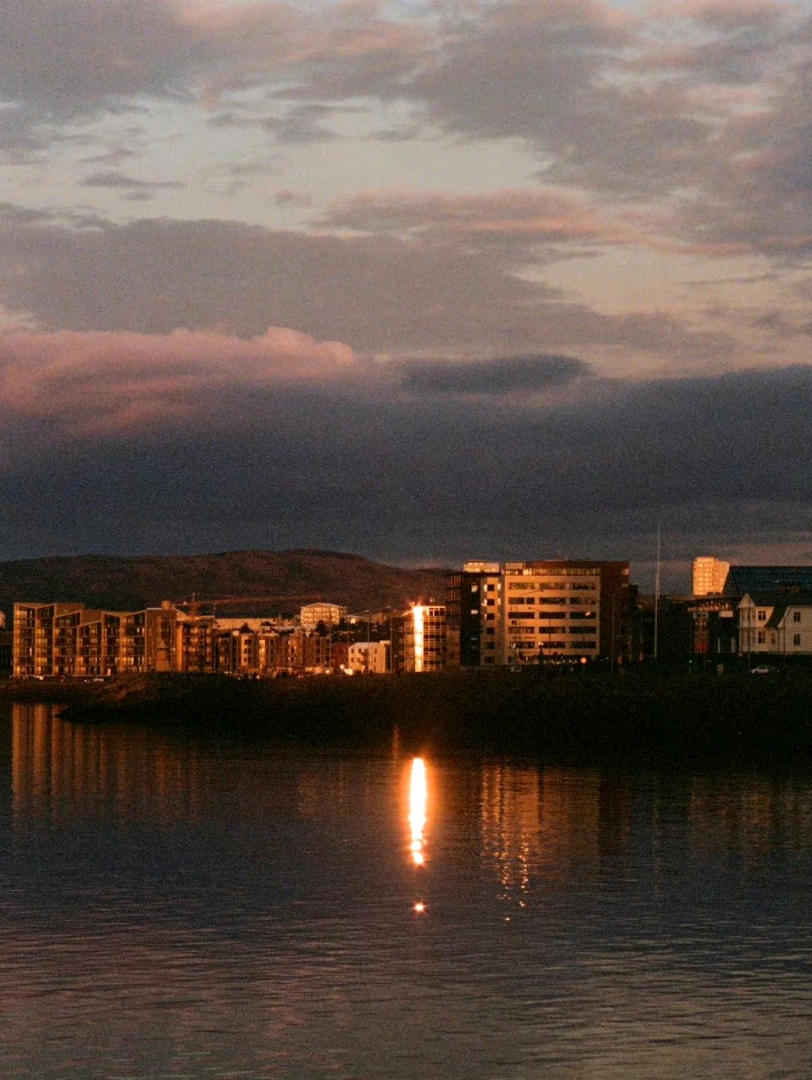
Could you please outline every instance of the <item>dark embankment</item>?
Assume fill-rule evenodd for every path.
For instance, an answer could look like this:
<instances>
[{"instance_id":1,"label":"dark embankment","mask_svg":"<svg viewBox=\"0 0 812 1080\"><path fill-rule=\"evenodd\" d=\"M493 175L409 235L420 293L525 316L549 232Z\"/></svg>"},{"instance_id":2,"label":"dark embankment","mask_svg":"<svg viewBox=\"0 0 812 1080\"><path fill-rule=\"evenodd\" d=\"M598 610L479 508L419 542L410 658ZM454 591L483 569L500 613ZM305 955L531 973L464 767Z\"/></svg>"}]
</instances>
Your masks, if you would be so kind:
<instances>
[{"instance_id":1,"label":"dark embankment","mask_svg":"<svg viewBox=\"0 0 812 1080\"><path fill-rule=\"evenodd\" d=\"M724 763L812 761L812 677L802 674L784 677L669 675L633 672L625 675L595 674L564 677L533 673L469 671L431 675L261 680L237 680L215 676L154 676L120 680L89 689L85 698L64 709L65 718L84 723L114 720L181 724L201 728L237 727L281 738L359 746L388 738L397 725L404 747L418 752L479 752L524 755L551 755L572 760L592 759L683 764L702 761Z\"/></svg>"}]
</instances>

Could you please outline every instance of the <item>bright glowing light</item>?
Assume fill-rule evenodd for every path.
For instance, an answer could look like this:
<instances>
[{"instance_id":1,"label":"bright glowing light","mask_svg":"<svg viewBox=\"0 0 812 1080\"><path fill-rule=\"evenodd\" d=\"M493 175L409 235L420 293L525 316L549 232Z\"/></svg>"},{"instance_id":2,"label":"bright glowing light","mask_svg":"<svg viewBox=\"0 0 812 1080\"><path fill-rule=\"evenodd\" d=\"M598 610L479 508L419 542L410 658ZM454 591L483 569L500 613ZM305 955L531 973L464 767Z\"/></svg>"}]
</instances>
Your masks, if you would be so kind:
<instances>
[{"instance_id":1,"label":"bright glowing light","mask_svg":"<svg viewBox=\"0 0 812 1080\"><path fill-rule=\"evenodd\" d=\"M420 914L424 913L426 909L426 905L421 901L419 901L414 904L413 910L417 913Z\"/></svg>"},{"instance_id":2,"label":"bright glowing light","mask_svg":"<svg viewBox=\"0 0 812 1080\"><path fill-rule=\"evenodd\" d=\"M411 831L411 841L410 848L414 865L421 865L425 862L424 851L424 830L426 822L427 788L427 775L425 763L422 758L414 758L412 764L410 786L410 810L408 818Z\"/></svg>"},{"instance_id":3,"label":"bright glowing light","mask_svg":"<svg viewBox=\"0 0 812 1080\"><path fill-rule=\"evenodd\" d=\"M414 668L415 672L423 672L424 650L424 622L425 608L420 605L415 605L412 609L413 616L414 636Z\"/></svg>"}]
</instances>

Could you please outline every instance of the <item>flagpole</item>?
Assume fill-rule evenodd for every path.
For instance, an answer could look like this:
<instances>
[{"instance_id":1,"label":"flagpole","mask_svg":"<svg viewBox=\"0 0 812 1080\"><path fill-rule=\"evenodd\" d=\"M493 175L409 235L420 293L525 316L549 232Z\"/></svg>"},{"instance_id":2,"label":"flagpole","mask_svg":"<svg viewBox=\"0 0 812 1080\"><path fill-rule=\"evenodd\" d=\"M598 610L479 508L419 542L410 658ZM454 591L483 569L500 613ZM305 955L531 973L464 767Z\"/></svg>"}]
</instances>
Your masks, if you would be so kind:
<instances>
[{"instance_id":1,"label":"flagpole","mask_svg":"<svg viewBox=\"0 0 812 1080\"><path fill-rule=\"evenodd\" d=\"M661 554L661 529L660 524L658 521L657 532L657 555L655 579L655 597L654 620L654 632L653 653L655 662L658 658L658 642L659 620Z\"/></svg>"}]
</instances>

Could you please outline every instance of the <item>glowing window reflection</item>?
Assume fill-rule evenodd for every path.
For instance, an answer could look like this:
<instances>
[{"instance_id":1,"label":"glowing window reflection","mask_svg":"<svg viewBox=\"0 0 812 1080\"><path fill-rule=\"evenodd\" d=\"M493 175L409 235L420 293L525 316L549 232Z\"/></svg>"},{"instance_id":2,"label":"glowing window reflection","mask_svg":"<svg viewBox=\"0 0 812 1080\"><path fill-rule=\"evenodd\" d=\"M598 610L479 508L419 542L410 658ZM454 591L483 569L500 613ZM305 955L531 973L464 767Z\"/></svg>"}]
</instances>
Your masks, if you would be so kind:
<instances>
[{"instance_id":1,"label":"glowing window reflection","mask_svg":"<svg viewBox=\"0 0 812 1080\"><path fill-rule=\"evenodd\" d=\"M421 605L414 605L412 609L413 615L414 641L414 668L415 672L422 672L424 667L424 623L425 607Z\"/></svg>"},{"instance_id":2,"label":"glowing window reflection","mask_svg":"<svg viewBox=\"0 0 812 1080\"><path fill-rule=\"evenodd\" d=\"M424 831L426 823L427 788L427 778L426 765L422 758L416 758L412 760L409 803L410 810L408 818L411 832L410 852L415 865L421 865L425 862L424 843Z\"/></svg>"}]
</instances>

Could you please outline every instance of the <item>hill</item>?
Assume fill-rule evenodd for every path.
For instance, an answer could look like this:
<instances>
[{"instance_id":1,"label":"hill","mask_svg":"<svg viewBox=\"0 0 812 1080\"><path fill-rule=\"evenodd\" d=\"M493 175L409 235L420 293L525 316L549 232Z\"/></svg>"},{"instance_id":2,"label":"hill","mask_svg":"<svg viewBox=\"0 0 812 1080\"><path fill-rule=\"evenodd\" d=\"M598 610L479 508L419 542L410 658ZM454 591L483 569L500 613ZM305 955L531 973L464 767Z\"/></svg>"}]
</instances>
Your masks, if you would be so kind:
<instances>
[{"instance_id":1,"label":"hill","mask_svg":"<svg viewBox=\"0 0 812 1080\"><path fill-rule=\"evenodd\" d=\"M189 556L126 557L94 555L0 562L0 607L10 623L14 602L83 601L87 607L111 610L136 610L168 600L180 605L187 603L195 596L203 613L211 612L213 604L221 616L246 616L294 612L304 604L321 599L347 606L351 611L380 610L387 607L402 608L415 599L444 598L446 569L406 569L380 564L356 555L308 549L274 552L249 551Z\"/></svg>"}]
</instances>

